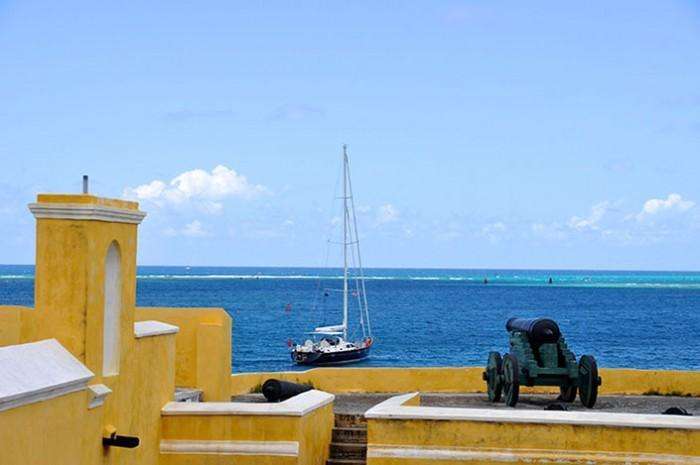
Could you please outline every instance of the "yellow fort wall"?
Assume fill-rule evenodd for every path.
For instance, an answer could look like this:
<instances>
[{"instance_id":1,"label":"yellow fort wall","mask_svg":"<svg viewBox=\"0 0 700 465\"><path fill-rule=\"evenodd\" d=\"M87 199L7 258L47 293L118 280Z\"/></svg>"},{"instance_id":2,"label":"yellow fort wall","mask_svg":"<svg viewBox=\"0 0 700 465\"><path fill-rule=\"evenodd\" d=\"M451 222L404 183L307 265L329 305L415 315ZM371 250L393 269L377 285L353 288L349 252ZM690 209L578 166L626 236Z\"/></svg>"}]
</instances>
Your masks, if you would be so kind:
<instances>
[{"instance_id":1,"label":"yellow fort wall","mask_svg":"<svg viewBox=\"0 0 700 465\"><path fill-rule=\"evenodd\" d=\"M6 410L0 411L0 464L5 465L46 464L130 464L137 465L158 463L160 432L160 409L173 397L175 344L174 335L164 335L134 339L132 334L130 355L122 366L119 375L103 378L102 382L112 390L102 406L89 409L89 392L83 390ZM141 444L137 449L103 448L102 443L103 429L111 425L121 434L139 437ZM89 384L96 384L92 379Z\"/></svg>"},{"instance_id":2,"label":"yellow fort wall","mask_svg":"<svg viewBox=\"0 0 700 465\"><path fill-rule=\"evenodd\" d=\"M176 336L176 357L175 382L177 386L197 388L203 390L203 401L222 401L230 399L231 353L232 320L224 309L200 308L141 307L136 310L136 320L157 320L178 326L180 330Z\"/></svg>"},{"instance_id":3,"label":"yellow fort wall","mask_svg":"<svg viewBox=\"0 0 700 465\"><path fill-rule=\"evenodd\" d=\"M111 391L101 405L89 408L91 393L85 389L0 411L0 464L5 465L46 464L74 464L155 465L159 462L160 408L173 398L175 382L175 334L163 334L136 338L134 324L136 249L136 223L132 222L71 218L53 218L45 215L37 217L37 259L35 277L35 308L0 306L0 347L54 338L94 374L88 385L105 384ZM103 376L103 348L105 293L105 268L107 252L112 243L119 249L120 285L116 287L121 309L116 325L119 336L118 373ZM73 212L79 204L91 214L92 207L116 207L119 214L138 214L137 204L87 195L39 195L38 208L58 206ZM102 446L102 438L107 428L114 429L119 434L139 437L141 444L136 450Z\"/></svg>"},{"instance_id":4,"label":"yellow fort wall","mask_svg":"<svg viewBox=\"0 0 700 465\"><path fill-rule=\"evenodd\" d=\"M73 465L77 463L98 463L102 452L97 446L101 440L101 428L98 411L87 411L87 395L84 390L42 402L29 404L13 409L0 412L0 462L4 465L43 464L64 465Z\"/></svg>"},{"instance_id":5,"label":"yellow fort wall","mask_svg":"<svg viewBox=\"0 0 700 465\"><path fill-rule=\"evenodd\" d=\"M0 306L0 347L10 345L21 343L21 322L22 312L27 307L13 306Z\"/></svg>"},{"instance_id":6,"label":"yellow fort wall","mask_svg":"<svg viewBox=\"0 0 700 465\"><path fill-rule=\"evenodd\" d=\"M159 459L159 443L161 435L160 409L173 398L174 389L175 335L161 335L137 339L133 348L132 357L126 361L123 374L106 380L105 384L114 391L106 398L104 423L115 426L120 433L140 437L141 445L135 449L107 448L111 460L104 462L116 465L135 464L157 464Z\"/></svg>"},{"instance_id":7,"label":"yellow fort wall","mask_svg":"<svg viewBox=\"0 0 700 465\"><path fill-rule=\"evenodd\" d=\"M303 417L302 416L297 435L300 442L300 448L299 465L324 465L329 456L329 446L331 442L332 432L334 421L333 404L329 404Z\"/></svg>"},{"instance_id":8,"label":"yellow fort wall","mask_svg":"<svg viewBox=\"0 0 700 465\"><path fill-rule=\"evenodd\" d=\"M0 306L0 347L54 338L95 374L88 385L105 384L111 391L102 405L90 406L91 392L84 389L0 410L0 464L85 465L283 464L321 465L326 462L334 419L331 395L311 390L313 396L329 396L313 408L302 407L282 413L270 413L282 404L268 404L257 407L257 414L228 402L197 403L198 414L177 413L171 402L176 385L202 389L205 401L226 401L232 395L247 393L271 377L312 384L316 389L333 393L354 392L484 392L481 367L394 368L321 368L298 372L231 374L231 318L223 309L192 309L159 307L135 308L136 274L136 222L54 217L37 217L37 259L35 289L35 307ZM640 428L607 424L559 424L522 421L486 421L375 417L369 419L369 464L381 465L412 463L516 463L676 464L700 463L700 428ZM700 396L700 371L602 369L601 394L679 393ZM118 374L103 375L106 250L115 242L121 254L121 312L118 325L120 344ZM135 203L83 195L40 195L37 202L43 206L56 204L116 210L118 214L139 213ZM102 446L104 430L113 428L120 434L140 437L141 443L136 450ZM157 320L179 327L179 333L166 332L135 335L134 322ZM188 443L190 453L162 453L163 441ZM258 447L268 451L291 444L297 446L296 453L245 453ZM406 408L420 408L418 395L405 400ZM226 454L226 447L237 447L238 454ZM204 443L210 453L195 452Z\"/></svg>"},{"instance_id":9,"label":"yellow fort wall","mask_svg":"<svg viewBox=\"0 0 700 465\"><path fill-rule=\"evenodd\" d=\"M247 393L259 386L268 378L274 378L301 383L310 383L317 389L333 393L366 392L370 393L425 392L473 392L478 393L485 392L485 383L482 379L483 367L426 367L384 368L378 367L366 368L352 367L332 368L328 367L296 372L239 373L231 376L231 396ZM652 392L662 394L681 393L685 395L700 396L700 371L613 369L600 369L603 382L599 392L604 395L609 394L639 395ZM543 387L531 388L521 387L522 391L557 392L551 388Z\"/></svg>"},{"instance_id":10,"label":"yellow fort wall","mask_svg":"<svg viewBox=\"0 0 700 465\"><path fill-rule=\"evenodd\" d=\"M638 415L607 413L522 411L512 410L489 411L480 409L484 416L474 415L475 409L443 408L419 408L419 395L408 395L392 398L368 412L368 465L422 464L492 464L506 462L516 464L548 464L555 463L578 464L681 465L700 464L700 423L692 419L674 421L663 415ZM643 422L638 421L638 417L645 417Z\"/></svg>"},{"instance_id":11,"label":"yellow fort wall","mask_svg":"<svg viewBox=\"0 0 700 465\"><path fill-rule=\"evenodd\" d=\"M237 403L191 404L188 412L179 412L173 407L164 408L162 421L163 425L161 465L181 465L190 464L223 465L227 464L254 465L324 465L328 457L334 419L332 399L330 395L313 391L304 395L327 397L331 402L303 408L295 412L285 411L284 404L275 404L259 413L246 412L245 404ZM294 453L275 451L280 445L294 448Z\"/></svg>"},{"instance_id":12,"label":"yellow fort wall","mask_svg":"<svg viewBox=\"0 0 700 465\"><path fill-rule=\"evenodd\" d=\"M446 421L422 421L370 420L368 432L369 449L377 449L376 457L371 451L367 463L371 465L423 464L504 463L523 465L562 463L569 464L646 464L681 465L700 464L700 431L640 429L589 426ZM388 449L411 449L413 457L393 457L379 456ZM456 458L449 460L450 454Z\"/></svg>"},{"instance_id":13,"label":"yellow fort wall","mask_svg":"<svg viewBox=\"0 0 700 465\"><path fill-rule=\"evenodd\" d=\"M38 218L36 228L35 312L33 324L29 326L23 334L24 341L34 341L54 337L100 378L102 373L102 344L104 301L105 261L109 247L115 242L120 252L121 280L121 297L120 340L125 341L133 337L136 271L137 225L130 223L73 219ZM37 203L44 206L86 204L103 206L114 206L137 213L138 204L134 203L96 197L88 195L54 195L40 194ZM124 344L120 359L120 364L129 356L130 344Z\"/></svg>"}]
</instances>

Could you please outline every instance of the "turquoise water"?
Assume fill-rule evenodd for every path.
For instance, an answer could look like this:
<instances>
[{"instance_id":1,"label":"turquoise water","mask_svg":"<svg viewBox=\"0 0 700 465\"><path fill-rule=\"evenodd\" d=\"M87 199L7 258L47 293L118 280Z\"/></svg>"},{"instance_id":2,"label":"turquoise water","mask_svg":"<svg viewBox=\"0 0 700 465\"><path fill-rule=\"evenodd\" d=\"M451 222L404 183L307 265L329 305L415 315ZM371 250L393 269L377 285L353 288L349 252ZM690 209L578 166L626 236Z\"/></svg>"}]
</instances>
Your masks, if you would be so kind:
<instances>
[{"instance_id":1,"label":"turquoise water","mask_svg":"<svg viewBox=\"0 0 700 465\"><path fill-rule=\"evenodd\" d=\"M513 316L548 316L558 321L569 344L577 354L592 353L602 366L619 367L700 369L700 273L675 272L391 269L369 269L367 273L367 291L375 340L372 358L362 364L372 366L451 366L483 364L489 350L507 351L507 335L503 327L507 318ZM332 324L340 322L340 297L338 293L317 291L340 287L341 270L303 268L204 267L139 267L137 298L138 305L189 306L213 306L225 308L234 318L233 342L235 371L284 370L295 369L288 357L286 342L289 338L300 340L305 332L320 324ZM0 266L0 304L33 305L33 266Z\"/></svg>"}]
</instances>

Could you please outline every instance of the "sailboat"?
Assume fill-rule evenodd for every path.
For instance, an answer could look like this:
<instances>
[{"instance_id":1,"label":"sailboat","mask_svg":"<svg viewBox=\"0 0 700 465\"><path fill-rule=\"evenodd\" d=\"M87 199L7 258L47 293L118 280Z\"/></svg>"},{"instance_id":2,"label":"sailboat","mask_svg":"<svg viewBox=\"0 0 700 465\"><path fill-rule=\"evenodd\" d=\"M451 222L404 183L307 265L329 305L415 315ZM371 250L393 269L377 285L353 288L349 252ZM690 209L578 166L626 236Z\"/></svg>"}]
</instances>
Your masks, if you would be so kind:
<instances>
[{"instance_id":1,"label":"sailboat","mask_svg":"<svg viewBox=\"0 0 700 465\"><path fill-rule=\"evenodd\" d=\"M368 358L373 341L370 324L360 252L359 236L357 232L357 226L347 150L344 144L342 156L343 178L343 239L341 244L343 251L342 323L316 327L310 334L315 340L308 339L302 344L289 343L292 362L302 365L334 365L358 362ZM362 335L355 341L349 341L349 309L351 297L356 301L359 312L359 325ZM348 262L355 264L356 268L352 274ZM353 285L354 289L349 289Z\"/></svg>"}]
</instances>

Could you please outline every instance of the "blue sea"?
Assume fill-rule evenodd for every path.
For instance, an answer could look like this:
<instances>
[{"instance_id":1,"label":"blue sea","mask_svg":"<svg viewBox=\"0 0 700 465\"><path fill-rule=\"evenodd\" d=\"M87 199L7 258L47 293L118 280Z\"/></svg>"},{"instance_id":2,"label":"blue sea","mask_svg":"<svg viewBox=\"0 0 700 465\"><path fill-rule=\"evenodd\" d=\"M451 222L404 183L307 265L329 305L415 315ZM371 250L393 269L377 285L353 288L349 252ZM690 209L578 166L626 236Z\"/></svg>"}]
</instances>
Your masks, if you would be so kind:
<instances>
[{"instance_id":1,"label":"blue sea","mask_svg":"<svg viewBox=\"0 0 700 465\"><path fill-rule=\"evenodd\" d=\"M672 272L402 269L368 269L366 286L375 343L371 358L360 365L367 366L457 366L485 364L489 350L507 351L508 339L504 327L506 318L548 316L558 322L570 346L576 354L594 354L602 367L700 369L700 273ZM340 270L304 268L186 267L143 267L138 268L137 303L142 306L223 307L233 318L233 372L296 370L288 355L287 340L304 340L304 333L319 325L340 323L340 293L334 291L342 286ZM33 266L0 266L0 304L33 305Z\"/></svg>"}]
</instances>

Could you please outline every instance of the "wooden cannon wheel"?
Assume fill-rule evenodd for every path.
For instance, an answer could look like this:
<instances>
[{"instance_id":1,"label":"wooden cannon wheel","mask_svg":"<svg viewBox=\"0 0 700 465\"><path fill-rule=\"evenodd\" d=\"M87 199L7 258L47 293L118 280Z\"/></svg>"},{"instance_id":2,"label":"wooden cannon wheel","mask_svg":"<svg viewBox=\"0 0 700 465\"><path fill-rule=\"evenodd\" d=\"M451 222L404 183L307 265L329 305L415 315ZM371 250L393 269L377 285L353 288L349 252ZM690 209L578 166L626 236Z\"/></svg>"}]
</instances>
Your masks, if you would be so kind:
<instances>
[{"instance_id":1,"label":"wooden cannon wheel","mask_svg":"<svg viewBox=\"0 0 700 465\"><path fill-rule=\"evenodd\" d=\"M600 384L600 379L598 375L597 363L594 357L589 355L582 355L579 361L578 368L578 380L581 403L588 408L592 408L596 403L598 391L598 387Z\"/></svg>"},{"instance_id":2,"label":"wooden cannon wheel","mask_svg":"<svg viewBox=\"0 0 700 465\"><path fill-rule=\"evenodd\" d=\"M517 404L519 396L519 368L517 358L510 353L505 355L503 362L503 389L505 404L508 406L513 407Z\"/></svg>"},{"instance_id":3,"label":"wooden cannon wheel","mask_svg":"<svg viewBox=\"0 0 700 465\"><path fill-rule=\"evenodd\" d=\"M488 361L485 373L484 374L484 378L487 384L487 392L489 401L496 403L501 399L501 395L503 386L502 377L502 358L499 352L489 352Z\"/></svg>"}]
</instances>

